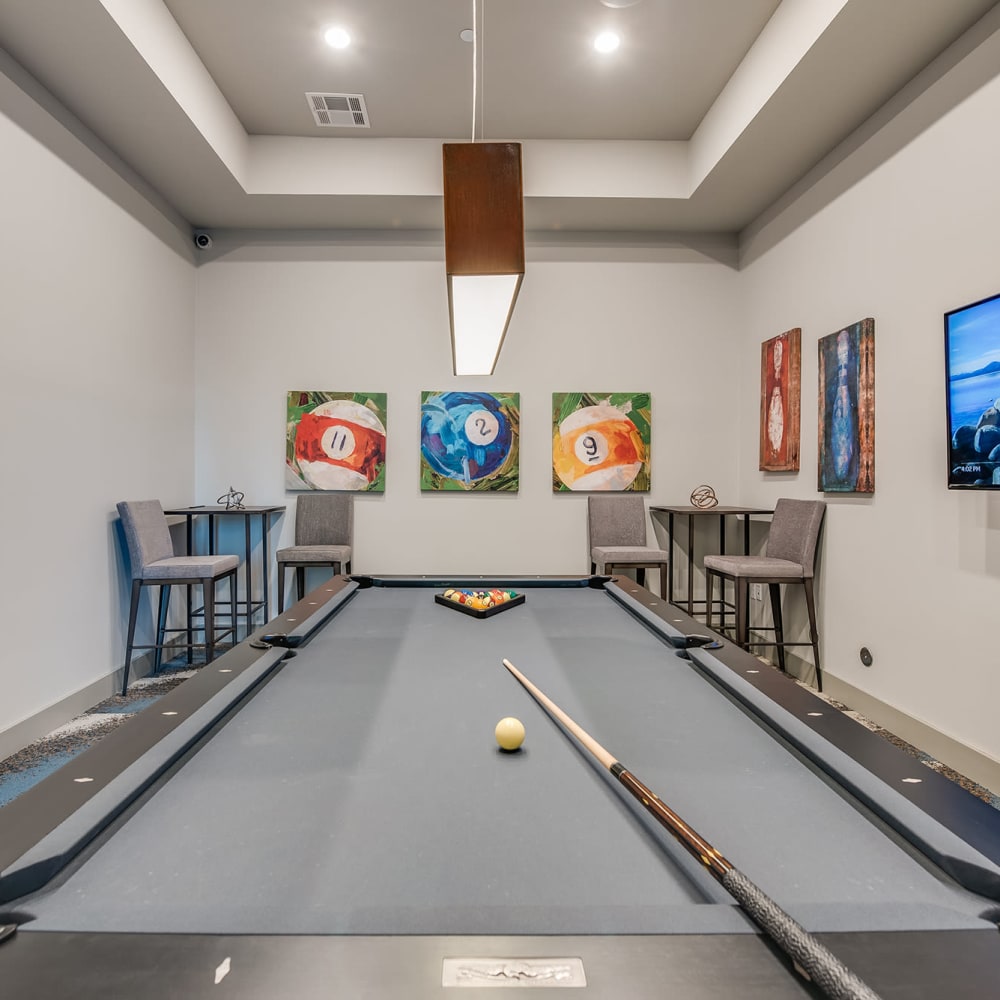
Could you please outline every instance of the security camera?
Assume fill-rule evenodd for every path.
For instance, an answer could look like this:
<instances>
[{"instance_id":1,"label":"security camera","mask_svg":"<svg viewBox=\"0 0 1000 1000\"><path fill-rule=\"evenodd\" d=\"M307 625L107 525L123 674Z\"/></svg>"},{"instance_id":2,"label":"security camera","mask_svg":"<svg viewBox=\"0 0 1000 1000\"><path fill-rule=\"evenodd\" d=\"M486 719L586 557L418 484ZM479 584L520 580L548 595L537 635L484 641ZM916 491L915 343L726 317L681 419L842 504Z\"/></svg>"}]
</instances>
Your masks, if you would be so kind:
<instances>
[{"instance_id":1,"label":"security camera","mask_svg":"<svg viewBox=\"0 0 1000 1000\"><path fill-rule=\"evenodd\" d=\"M211 236L207 232L201 231L194 232L193 240L196 247L201 250L206 250L212 247L213 243Z\"/></svg>"}]
</instances>

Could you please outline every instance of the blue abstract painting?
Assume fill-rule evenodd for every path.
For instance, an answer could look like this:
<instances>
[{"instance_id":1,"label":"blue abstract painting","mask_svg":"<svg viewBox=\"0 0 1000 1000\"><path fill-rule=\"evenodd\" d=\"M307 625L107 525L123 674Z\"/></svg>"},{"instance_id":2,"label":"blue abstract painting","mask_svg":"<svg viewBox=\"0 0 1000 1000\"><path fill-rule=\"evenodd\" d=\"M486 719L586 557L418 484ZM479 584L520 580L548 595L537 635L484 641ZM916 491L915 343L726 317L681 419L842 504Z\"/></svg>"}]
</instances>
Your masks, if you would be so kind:
<instances>
[{"instance_id":1,"label":"blue abstract painting","mask_svg":"<svg viewBox=\"0 0 1000 1000\"><path fill-rule=\"evenodd\" d=\"M421 491L517 491L519 484L519 394L460 391L422 392L421 397L420 451L421 452Z\"/></svg>"}]
</instances>

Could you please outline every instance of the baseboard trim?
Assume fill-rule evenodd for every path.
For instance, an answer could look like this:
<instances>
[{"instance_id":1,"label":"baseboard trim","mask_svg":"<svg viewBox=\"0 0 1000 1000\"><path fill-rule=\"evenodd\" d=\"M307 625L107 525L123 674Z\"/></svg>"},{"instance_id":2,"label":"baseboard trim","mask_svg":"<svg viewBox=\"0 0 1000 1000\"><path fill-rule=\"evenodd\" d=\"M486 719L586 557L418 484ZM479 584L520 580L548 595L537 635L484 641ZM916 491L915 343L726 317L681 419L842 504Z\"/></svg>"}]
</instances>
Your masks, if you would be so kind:
<instances>
[{"instance_id":1,"label":"baseboard trim","mask_svg":"<svg viewBox=\"0 0 1000 1000\"><path fill-rule=\"evenodd\" d=\"M119 693L121 688L123 668L118 668L41 711L0 732L0 759L6 759L41 738L88 711L101 702ZM133 660L130 675L131 680L152 674L155 654L151 652Z\"/></svg>"},{"instance_id":2,"label":"baseboard trim","mask_svg":"<svg viewBox=\"0 0 1000 1000\"><path fill-rule=\"evenodd\" d=\"M844 681L824 671L823 676L823 694L862 716L995 794L1000 795L1000 762L984 753L968 746ZM816 688L815 669L811 661L791 653L786 653L786 669L791 677ZM773 662L763 655L766 662Z\"/></svg>"},{"instance_id":3,"label":"baseboard trim","mask_svg":"<svg viewBox=\"0 0 1000 1000\"><path fill-rule=\"evenodd\" d=\"M984 753L968 746L887 704L835 676L824 674L824 693L832 699L840 702L949 767L1000 796L1000 762Z\"/></svg>"}]
</instances>

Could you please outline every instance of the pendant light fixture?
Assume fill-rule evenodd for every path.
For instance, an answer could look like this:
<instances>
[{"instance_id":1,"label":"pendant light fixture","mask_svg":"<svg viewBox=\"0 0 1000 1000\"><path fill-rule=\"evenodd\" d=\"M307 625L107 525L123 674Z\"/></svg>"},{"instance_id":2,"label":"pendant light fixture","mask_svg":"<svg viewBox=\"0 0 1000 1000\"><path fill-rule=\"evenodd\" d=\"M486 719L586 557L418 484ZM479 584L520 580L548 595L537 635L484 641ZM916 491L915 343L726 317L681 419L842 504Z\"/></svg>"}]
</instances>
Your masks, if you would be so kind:
<instances>
[{"instance_id":1,"label":"pendant light fixture","mask_svg":"<svg viewBox=\"0 0 1000 1000\"><path fill-rule=\"evenodd\" d=\"M443 144L443 174L445 253L454 375L486 375L493 374L524 274L524 237L521 145L515 142L476 142L476 119L479 30L476 15L477 0L473 0L473 117L472 142Z\"/></svg>"}]
</instances>

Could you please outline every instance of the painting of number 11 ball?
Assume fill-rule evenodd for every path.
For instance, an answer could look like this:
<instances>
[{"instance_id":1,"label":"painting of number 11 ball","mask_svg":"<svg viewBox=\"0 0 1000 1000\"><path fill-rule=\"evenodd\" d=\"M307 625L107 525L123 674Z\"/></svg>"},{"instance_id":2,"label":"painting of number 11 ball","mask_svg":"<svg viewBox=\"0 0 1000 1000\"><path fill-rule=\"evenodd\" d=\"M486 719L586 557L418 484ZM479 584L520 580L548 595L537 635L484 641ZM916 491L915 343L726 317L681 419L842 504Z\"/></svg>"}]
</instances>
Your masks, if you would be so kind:
<instances>
[{"instance_id":1,"label":"painting of number 11 ball","mask_svg":"<svg viewBox=\"0 0 1000 1000\"><path fill-rule=\"evenodd\" d=\"M286 435L286 487L291 490L349 491L385 492L386 422L386 393L354 393L323 391L292 391L288 393Z\"/></svg>"}]
</instances>

